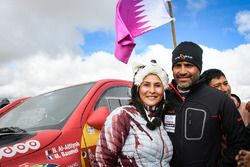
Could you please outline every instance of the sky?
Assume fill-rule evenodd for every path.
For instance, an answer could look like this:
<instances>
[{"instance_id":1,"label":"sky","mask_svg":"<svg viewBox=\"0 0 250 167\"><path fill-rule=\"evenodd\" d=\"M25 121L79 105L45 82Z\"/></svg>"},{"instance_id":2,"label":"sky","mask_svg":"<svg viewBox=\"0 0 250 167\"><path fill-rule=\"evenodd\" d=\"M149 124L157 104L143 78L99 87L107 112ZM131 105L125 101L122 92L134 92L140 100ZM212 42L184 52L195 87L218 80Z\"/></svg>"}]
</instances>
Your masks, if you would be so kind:
<instances>
[{"instance_id":1,"label":"sky","mask_svg":"<svg viewBox=\"0 0 250 167\"><path fill-rule=\"evenodd\" d=\"M109 0L105 1L95 0L36 0L0 0L0 39L1 43L0 48L0 98L6 97L10 99L36 95L67 86L102 79L111 78L128 80L132 80L133 74L131 66L133 62L139 62L146 63L155 58L159 64L166 70L169 75L170 80L172 79L171 62L171 53L174 47L173 44L171 29L171 24L166 24L145 34L136 38L136 46L127 64L118 61L114 56L115 29L114 24L116 0ZM225 73L232 88L232 92L238 94L242 100L250 100L250 70L249 66L250 60L250 0L172 0L173 13L175 20L174 24L175 28L177 43L184 41L192 41L200 45L203 49L203 71L210 68L219 68Z\"/></svg>"}]
</instances>

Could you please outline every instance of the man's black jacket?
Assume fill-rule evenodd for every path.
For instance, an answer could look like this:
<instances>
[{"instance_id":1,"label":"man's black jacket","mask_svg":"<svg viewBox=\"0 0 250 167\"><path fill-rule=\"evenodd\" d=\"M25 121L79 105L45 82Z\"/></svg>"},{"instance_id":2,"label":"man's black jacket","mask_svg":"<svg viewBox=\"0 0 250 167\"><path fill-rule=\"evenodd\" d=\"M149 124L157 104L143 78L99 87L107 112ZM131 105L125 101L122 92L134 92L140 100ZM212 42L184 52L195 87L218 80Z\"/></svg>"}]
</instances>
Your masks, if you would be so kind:
<instances>
[{"instance_id":1,"label":"man's black jacket","mask_svg":"<svg viewBox=\"0 0 250 167\"><path fill-rule=\"evenodd\" d=\"M194 85L193 86L185 99L181 97L181 96L176 89L176 84L173 80L170 86L170 90L166 91L166 96L170 106L167 111L164 122L174 147L174 154L171 163L171 167L211 167L222 166L226 167L229 166L235 167L236 165L235 156L241 148L245 148L245 133L244 124L236 107L232 100L224 93L201 82ZM226 147L222 146L226 144Z\"/></svg>"}]
</instances>

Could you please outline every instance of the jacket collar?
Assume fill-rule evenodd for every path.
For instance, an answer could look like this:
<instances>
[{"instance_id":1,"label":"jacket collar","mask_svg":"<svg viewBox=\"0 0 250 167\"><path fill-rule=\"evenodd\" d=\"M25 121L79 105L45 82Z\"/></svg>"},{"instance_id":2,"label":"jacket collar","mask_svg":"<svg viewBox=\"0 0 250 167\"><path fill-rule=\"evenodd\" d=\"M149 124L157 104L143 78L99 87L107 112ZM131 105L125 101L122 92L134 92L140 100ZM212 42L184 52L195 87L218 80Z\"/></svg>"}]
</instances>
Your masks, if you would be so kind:
<instances>
[{"instance_id":1,"label":"jacket collar","mask_svg":"<svg viewBox=\"0 0 250 167\"><path fill-rule=\"evenodd\" d=\"M190 94L195 91L199 86L200 88L200 86L205 84L205 82L204 78L201 78L200 76L199 80L198 80L191 86L189 94ZM177 89L177 84L175 80L174 79L170 82L172 83L169 83L169 87L173 89L176 94L180 97L183 102L185 101L185 98L181 96L181 95Z\"/></svg>"}]
</instances>

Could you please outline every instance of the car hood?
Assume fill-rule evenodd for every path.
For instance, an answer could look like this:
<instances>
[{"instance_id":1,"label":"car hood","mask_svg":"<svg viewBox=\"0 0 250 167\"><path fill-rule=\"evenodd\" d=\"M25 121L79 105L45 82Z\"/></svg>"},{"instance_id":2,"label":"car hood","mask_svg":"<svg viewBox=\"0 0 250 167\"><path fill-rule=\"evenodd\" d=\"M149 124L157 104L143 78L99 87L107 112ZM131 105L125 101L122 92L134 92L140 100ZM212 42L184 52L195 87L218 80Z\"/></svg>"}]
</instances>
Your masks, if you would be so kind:
<instances>
[{"instance_id":1,"label":"car hood","mask_svg":"<svg viewBox=\"0 0 250 167\"><path fill-rule=\"evenodd\" d=\"M45 130L41 131L35 132L35 135L27 139L26 137L25 140L18 140L18 142L8 145L0 147L0 162L2 162L6 160L12 160L40 150L48 145L55 140L60 136L61 132L60 130Z\"/></svg>"}]
</instances>

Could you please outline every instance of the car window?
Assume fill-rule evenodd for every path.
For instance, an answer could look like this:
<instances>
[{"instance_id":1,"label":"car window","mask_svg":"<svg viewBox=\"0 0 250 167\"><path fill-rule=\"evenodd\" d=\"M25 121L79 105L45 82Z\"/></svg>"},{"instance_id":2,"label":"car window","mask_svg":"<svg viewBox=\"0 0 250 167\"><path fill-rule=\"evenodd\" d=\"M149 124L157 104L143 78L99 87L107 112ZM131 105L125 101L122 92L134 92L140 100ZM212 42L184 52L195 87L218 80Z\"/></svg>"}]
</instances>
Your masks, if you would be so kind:
<instances>
[{"instance_id":1,"label":"car window","mask_svg":"<svg viewBox=\"0 0 250 167\"><path fill-rule=\"evenodd\" d=\"M107 106L111 112L112 111L116 108L127 104L128 104L130 99L131 99L130 93L130 89L132 88L125 86L115 86L117 87L112 87L106 90L102 95L96 104L94 109L96 109L102 106Z\"/></svg>"},{"instance_id":2,"label":"car window","mask_svg":"<svg viewBox=\"0 0 250 167\"><path fill-rule=\"evenodd\" d=\"M45 128L48 129L58 129L62 127L65 122L83 98L93 85L93 81L92 83L88 83L69 87L57 90L33 97L29 99L22 104L10 111L0 118L0 127L8 127L13 126L18 127L24 129L29 129L40 130Z\"/></svg>"}]
</instances>

